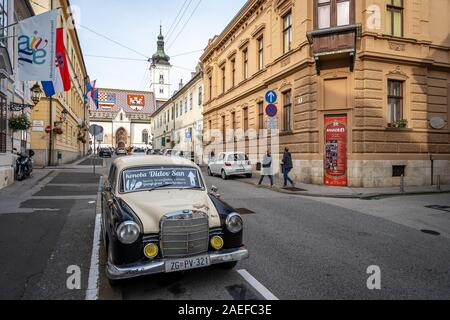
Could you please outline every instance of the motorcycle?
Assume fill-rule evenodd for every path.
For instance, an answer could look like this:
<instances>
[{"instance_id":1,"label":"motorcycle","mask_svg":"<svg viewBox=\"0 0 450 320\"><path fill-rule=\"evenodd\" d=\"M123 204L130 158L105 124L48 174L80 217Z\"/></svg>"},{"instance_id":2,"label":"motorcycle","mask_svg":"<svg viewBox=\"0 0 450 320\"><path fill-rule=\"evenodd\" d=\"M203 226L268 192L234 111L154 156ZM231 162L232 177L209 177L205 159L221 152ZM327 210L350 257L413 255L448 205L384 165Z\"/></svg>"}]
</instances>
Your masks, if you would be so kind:
<instances>
[{"instance_id":1,"label":"motorcycle","mask_svg":"<svg viewBox=\"0 0 450 320\"><path fill-rule=\"evenodd\" d=\"M24 153L17 153L18 157L16 161L16 171L15 169L16 180L21 181L23 181L26 177L30 177L33 171L33 162L32 158L35 154L33 150L28 150L28 154Z\"/></svg>"}]
</instances>

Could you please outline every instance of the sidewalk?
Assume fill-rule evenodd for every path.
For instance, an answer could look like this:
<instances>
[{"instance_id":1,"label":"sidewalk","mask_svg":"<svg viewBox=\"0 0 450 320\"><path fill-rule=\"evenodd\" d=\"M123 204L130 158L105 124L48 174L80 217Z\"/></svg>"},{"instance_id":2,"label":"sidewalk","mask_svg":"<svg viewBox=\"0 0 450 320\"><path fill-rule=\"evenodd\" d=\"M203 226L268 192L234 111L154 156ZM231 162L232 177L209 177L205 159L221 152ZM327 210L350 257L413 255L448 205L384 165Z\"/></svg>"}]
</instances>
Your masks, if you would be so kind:
<instances>
[{"instance_id":1,"label":"sidewalk","mask_svg":"<svg viewBox=\"0 0 450 320\"><path fill-rule=\"evenodd\" d=\"M64 164L57 166L48 166L44 168L46 169L88 169L92 168L94 163L94 159L92 155L88 155L88 156L83 157L71 163ZM96 167L101 168L105 167L105 161L101 158L97 156L96 160L95 158L95 163Z\"/></svg>"},{"instance_id":2,"label":"sidewalk","mask_svg":"<svg viewBox=\"0 0 450 320\"><path fill-rule=\"evenodd\" d=\"M371 199L386 196L412 195L417 194L440 193L450 193L450 185L442 185L440 192L436 186L417 186L405 187L405 192L401 194L400 187L364 188L342 187L333 187L321 185L316 185L300 183L296 183L296 191L291 188L283 189L283 178L281 177L274 176L274 182L275 184L274 191L287 194L317 197L339 198L362 199ZM254 173L252 178L236 177L232 179L255 186L259 183L260 173ZM266 177L263 183L263 187L270 188L269 183L269 179Z\"/></svg>"}]
</instances>

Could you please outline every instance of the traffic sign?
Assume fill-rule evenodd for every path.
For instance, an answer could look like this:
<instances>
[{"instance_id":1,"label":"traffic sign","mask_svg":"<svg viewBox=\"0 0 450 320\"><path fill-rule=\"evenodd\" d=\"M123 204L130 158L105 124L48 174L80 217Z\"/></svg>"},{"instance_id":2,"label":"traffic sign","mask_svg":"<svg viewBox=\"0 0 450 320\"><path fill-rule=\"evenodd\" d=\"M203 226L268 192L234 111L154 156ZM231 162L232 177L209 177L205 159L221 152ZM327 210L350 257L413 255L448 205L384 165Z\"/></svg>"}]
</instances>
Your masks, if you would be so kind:
<instances>
[{"instance_id":1,"label":"traffic sign","mask_svg":"<svg viewBox=\"0 0 450 320\"><path fill-rule=\"evenodd\" d=\"M277 106L273 104L269 104L266 108L266 110L265 110L268 117L272 118L276 116L278 112L278 110Z\"/></svg>"},{"instance_id":2,"label":"traffic sign","mask_svg":"<svg viewBox=\"0 0 450 320\"><path fill-rule=\"evenodd\" d=\"M270 130L277 130L278 128L278 119L274 117L270 118L266 121L266 128Z\"/></svg>"},{"instance_id":3,"label":"traffic sign","mask_svg":"<svg viewBox=\"0 0 450 320\"><path fill-rule=\"evenodd\" d=\"M271 104L275 103L277 101L278 97L275 91L271 90L267 92L265 97L267 102Z\"/></svg>"},{"instance_id":4,"label":"traffic sign","mask_svg":"<svg viewBox=\"0 0 450 320\"><path fill-rule=\"evenodd\" d=\"M45 132L48 134L52 131L52 127L50 125L45 128Z\"/></svg>"},{"instance_id":5,"label":"traffic sign","mask_svg":"<svg viewBox=\"0 0 450 320\"><path fill-rule=\"evenodd\" d=\"M94 124L95 125L91 125L89 129L90 134L94 136L95 137L103 133L104 131L103 127L99 126Z\"/></svg>"}]
</instances>

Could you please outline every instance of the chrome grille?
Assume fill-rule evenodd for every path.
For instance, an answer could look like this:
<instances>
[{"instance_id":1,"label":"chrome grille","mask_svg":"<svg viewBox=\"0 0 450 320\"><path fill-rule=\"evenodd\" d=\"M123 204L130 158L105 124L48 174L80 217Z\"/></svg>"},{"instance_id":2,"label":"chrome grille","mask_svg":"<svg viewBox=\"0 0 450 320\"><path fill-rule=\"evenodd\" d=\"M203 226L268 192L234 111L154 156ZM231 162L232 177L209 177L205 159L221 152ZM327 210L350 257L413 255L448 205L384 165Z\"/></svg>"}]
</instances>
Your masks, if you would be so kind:
<instances>
[{"instance_id":1,"label":"chrome grille","mask_svg":"<svg viewBox=\"0 0 450 320\"><path fill-rule=\"evenodd\" d=\"M174 257L181 257L195 255L207 252L209 245L209 227L207 215L201 212L195 211L185 211L168 214L161 219L161 240L160 244L163 257L169 258Z\"/></svg>"}]
</instances>

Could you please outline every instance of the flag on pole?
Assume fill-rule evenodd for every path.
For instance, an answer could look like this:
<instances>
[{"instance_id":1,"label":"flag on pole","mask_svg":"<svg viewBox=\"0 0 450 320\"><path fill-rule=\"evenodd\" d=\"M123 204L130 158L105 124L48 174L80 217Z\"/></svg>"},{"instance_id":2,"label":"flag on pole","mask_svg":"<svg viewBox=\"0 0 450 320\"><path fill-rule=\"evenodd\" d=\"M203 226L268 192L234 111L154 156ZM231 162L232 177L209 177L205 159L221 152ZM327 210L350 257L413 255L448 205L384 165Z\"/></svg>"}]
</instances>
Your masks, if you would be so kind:
<instances>
[{"instance_id":1,"label":"flag on pole","mask_svg":"<svg viewBox=\"0 0 450 320\"><path fill-rule=\"evenodd\" d=\"M45 93L47 97L51 97L57 93L68 91L70 90L71 86L70 72L69 71L68 64L65 52L64 39L64 28L58 28L56 32L56 50L55 61L56 65L55 72L55 80L51 81L43 81L42 84Z\"/></svg>"},{"instance_id":2,"label":"flag on pole","mask_svg":"<svg viewBox=\"0 0 450 320\"><path fill-rule=\"evenodd\" d=\"M96 80L93 81L86 84L87 91L84 98L87 103L89 97L93 98L94 96L94 92L96 88Z\"/></svg>"},{"instance_id":3,"label":"flag on pole","mask_svg":"<svg viewBox=\"0 0 450 320\"><path fill-rule=\"evenodd\" d=\"M93 91L93 95L92 98L95 104L97 111L99 108L99 93L98 89L94 89Z\"/></svg>"},{"instance_id":4,"label":"flag on pole","mask_svg":"<svg viewBox=\"0 0 450 320\"><path fill-rule=\"evenodd\" d=\"M18 81L54 81L55 74L54 69L55 69L56 31L57 10L53 10L18 22L18 43L17 47L18 67Z\"/></svg>"}]
</instances>

